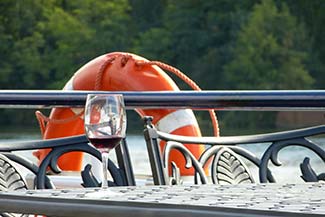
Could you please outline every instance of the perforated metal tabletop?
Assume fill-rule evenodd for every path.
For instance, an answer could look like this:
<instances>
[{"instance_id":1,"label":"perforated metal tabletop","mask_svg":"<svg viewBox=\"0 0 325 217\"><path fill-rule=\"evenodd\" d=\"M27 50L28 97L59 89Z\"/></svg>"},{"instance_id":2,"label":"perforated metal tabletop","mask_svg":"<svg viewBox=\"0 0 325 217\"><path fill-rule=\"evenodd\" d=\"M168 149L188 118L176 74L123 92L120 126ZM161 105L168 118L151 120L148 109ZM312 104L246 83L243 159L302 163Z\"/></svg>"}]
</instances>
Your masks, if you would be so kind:
<instances>
[{"instance_id":1,"label":"perforated metal tabletop","mask_svg":"<svg viewBox=\"0 0 325 217\"><path fill-rule=\"evenodd\" d=\"M325 215L325 183L308 183L306 184L256 184L234 185L201 185L179 186L147 186L115 187L108 190L96 188L79 189L43 190L35 190L8 192L0 192L0 210L4 212L35 213L50 216L138 216L249 216L296 216ZM111 192L119 193L113 196Z\"/></svg>"}]
</instances>

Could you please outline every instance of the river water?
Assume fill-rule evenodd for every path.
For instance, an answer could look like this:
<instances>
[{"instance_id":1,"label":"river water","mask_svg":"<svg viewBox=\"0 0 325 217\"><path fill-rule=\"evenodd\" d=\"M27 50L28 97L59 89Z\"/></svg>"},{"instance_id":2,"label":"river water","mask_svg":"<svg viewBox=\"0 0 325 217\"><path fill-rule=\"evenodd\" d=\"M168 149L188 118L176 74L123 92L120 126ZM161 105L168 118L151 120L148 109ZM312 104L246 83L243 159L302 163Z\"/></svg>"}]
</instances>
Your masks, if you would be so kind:
<instances>
[{"instance_id":1,"label":"river water","mask_svg":"<svg viewBox=\"0 0 325 217\"><path fill-rule=\"evenodd\" d=\"M311 158L311 165L317 174L325 172L325 164L320 158L310 151L302 147L295 146L282 149L279 154L279 158L283 165L279 167L273 166L271 162L270 165L271 171L278 182L293 183L297 183L302 182L299 164L303 161L304 157L307 156ZM127 135L127 142L129 149L134 170L137 177L146 177L151 176L151 171L146 147L144 139L142 135ZM37 134L26 134L22 133L18 134L8 133L0 133L0 142L4 142L39 139L41 137ZM250 145L241 145L246 149L256 154L259 158L265 150L269 144ZM16 154L20 154L37 163L37 159L33 156L31 151L20 151ZM325 147L325 138L310 138L319 144L324 149ZM255 166L249 165L255 180L258 180L258 174ZM110 153L111 160L116 161L114 153ZM86 157L84 163L87 163L90 159Z\"/></svg>"}]
</instances>

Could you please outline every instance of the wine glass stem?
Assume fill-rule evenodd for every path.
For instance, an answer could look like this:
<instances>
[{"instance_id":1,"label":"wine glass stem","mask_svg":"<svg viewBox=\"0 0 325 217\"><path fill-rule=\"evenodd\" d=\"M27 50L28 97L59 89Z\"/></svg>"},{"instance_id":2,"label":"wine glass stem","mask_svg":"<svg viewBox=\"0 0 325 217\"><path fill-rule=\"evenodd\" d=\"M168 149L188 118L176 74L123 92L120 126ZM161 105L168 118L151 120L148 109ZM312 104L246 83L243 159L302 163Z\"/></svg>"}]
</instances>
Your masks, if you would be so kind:
<instances>
[{"instance_id":1,"label":"wine glass stem","mask_svg":"<svg viewBox=\"0 0 325 217\"><path fill-rule=\"evenodd\" d=\"M108 165L108 152L104 151L102 153L102 158L103 174L102 187L105 188L103 187L108 187L108 169L107 171Z\"/></svg>"}]
</instances>

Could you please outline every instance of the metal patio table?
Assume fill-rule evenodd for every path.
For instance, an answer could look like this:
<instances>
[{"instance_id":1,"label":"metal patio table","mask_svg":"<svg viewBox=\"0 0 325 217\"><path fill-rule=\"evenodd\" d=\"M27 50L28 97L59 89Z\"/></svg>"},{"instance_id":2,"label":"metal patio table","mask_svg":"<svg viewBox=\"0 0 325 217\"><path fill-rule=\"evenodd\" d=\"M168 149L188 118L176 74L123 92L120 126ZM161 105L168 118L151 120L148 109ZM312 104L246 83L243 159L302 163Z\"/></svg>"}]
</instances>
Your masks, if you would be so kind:
<instances>
[{"instance_id":1,"label":"metal patio table","mask_svg":"<svg viewBox=\"0 0 325 217\"><path fill-rule=\"evenodd\" d=\"M325 216L325 182L318 183L286 184L265 183L261 184L219 185L189 185L167 186L137 186L113 187L108 190L99 188L69 189L55 189L18 191L4 192L0 192L0 210L3 212L37 214L49 216L130 216L134 217L139 216L202 216L309 216L313 215L318 216ZM109 191L118 192L120 195L111 195Z\"/></svg>"}]
</instances>

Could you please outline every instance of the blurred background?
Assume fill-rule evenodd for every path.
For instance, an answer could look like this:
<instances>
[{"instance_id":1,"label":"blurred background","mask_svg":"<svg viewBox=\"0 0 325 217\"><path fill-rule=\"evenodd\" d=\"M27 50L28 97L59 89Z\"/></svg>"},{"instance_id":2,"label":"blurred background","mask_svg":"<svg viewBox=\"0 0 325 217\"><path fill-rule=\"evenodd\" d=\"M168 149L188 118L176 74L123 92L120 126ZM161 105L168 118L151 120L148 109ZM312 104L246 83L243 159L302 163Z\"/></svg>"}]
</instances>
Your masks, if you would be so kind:
<instances>
[{"instance_id":1,"label":"blurred background","mask_svg":"<svg viewBox=\"0 0 325 217\"><path fill-rule=\"evenodd\" d=\"M132 52L151 60L159 60L174 66L191 78L204 90L270 90L325 89L325 0L248 0L242 1L230 0L184 0L180 1L164 0L85 0L81 1L67 0L0 0L0 89L61 89L73 74L83 65L92 59L105 53L117 51ZM220 123L221 135L251 132L264 132L276 129L294 128L325 123L325 112L229 112L217 111ZM23 112L10 109L0 109L0 124L2 131L10 130L12 126L21 126L23 132L37 130L38 126L33 111L27 110ZM129 116L130 130L137 129L142 130L141 120L131 111ZM198 112L198 118L202 128L210 128L210 122L205 112ZM174 78L181 89L188 90L188 86Z\"/></svg>"}]
</instances>

